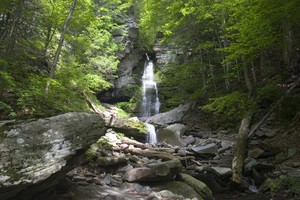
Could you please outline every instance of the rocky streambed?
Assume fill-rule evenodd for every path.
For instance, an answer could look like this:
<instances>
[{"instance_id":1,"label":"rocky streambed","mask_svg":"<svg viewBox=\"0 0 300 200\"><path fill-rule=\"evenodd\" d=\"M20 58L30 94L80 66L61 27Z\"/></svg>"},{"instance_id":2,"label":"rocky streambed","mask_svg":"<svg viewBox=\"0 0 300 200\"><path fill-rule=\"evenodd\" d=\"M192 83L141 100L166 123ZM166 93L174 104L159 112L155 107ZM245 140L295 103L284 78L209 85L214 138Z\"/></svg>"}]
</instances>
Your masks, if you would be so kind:
<instances>
[{"instance_id":1,"label":"rocky streambed","mask_svg":"<svg viewBox=\"0 0 300 200\"><path fill-rule=\"evenodd\" d=\"M156 125L158 132L158 144L152 145L143 143L145 136L142 124L134 120L124 120L116 118L112 111L99 114L83 113L70 113L50 118L17 123L2 122L0 151L1 155L0 170L0 199L21 199L44 200L75 199L169 199L233 199L266 200L297 199L300 193L297 186L300 172L299 155L299 144L298 129L293 128L282 134L280 127L274 126L272 119L267 121L249 142L247 157L244 164L244 178L240 186L230 185L232 158L237 134L226 131L211 131L203 122L204 114L191 105L185 105L166 113L161 114L148 119L148 122Z\"/></svg>"}]
</instances>

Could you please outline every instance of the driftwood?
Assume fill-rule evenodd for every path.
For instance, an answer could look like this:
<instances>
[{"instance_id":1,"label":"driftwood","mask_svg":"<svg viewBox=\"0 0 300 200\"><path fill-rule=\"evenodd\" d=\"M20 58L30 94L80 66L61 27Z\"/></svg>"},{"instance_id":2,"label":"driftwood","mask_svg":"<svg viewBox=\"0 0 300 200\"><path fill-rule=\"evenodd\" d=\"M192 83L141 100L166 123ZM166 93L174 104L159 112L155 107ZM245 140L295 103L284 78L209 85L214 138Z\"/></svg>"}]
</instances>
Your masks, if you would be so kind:
<instances>
[{"instance_id":1,"label":"driftwood","mask_svg":"<svg viewBox=\"0 0 300 200\"><path fill-rule=\"evenodd\" d=\"M156 158L161 158L163 160L180 160L180 157L172 155L172 154L166 152L162 152L146 149L145 150L138 148L136 148L132 146L130 146L127 150L130 154L142 156Z\"/></svg>"},{"instance_id":2,"label":"driftwood","mask_svg":"<svg viewBox=\"0 0 300 200\"><path fill-rule=\"evenodd\" d=\"M243 175L243 167L245 156L247 143L249 128L251 122L251 118L252 114L248 114L242 121L239 130L239 134L238 134L236 146L234 156L232 163L232 178L231 180L233 183L240 184L241 179Z\"/></svg>"},{"instance_id":3,"label":"driftwood","mask_svg":"<svg viewBox=\"0 0 300 200\"><path fill-rule=\"evenodd\" d=\"M181 161L193 159L195 158L192 156L182 156L174 154L164 151L157 151L153 149L147 149L135 148L135 147L131 145L125 151L133 155L143 156L145 157L152 158L156 158L164 160L162 161L173 160L181 160Z\"/></svg>"},{"instance_id":4,"label":"driftwood","mask_svg":"<svg viewBox=\"0 0 300 200\"><path fill-rule=\"evenodd\" d=\"M133 140L129 138L126 137L121 139L121 144L123 144L132 145L142 149L146 149L148 148L147 145L144 144L135 140Z\"/></svg>"},{"instance_id":5,"label":"driftwood","mask_svg":"<svg viewBox=\"0 0 300 200\"><path fill-rule=\"evenodd\" d=\"M282 96L276 103L265 115L261 120L262 121L259 121L249 133L248 138L251 138L255 132L265 121L275 110L280 104L288 94L292 92L300 82L300 77L297 78L299 79L296 79L290 88L286 91L285 95Z\"/></svg>"}]
</instances>

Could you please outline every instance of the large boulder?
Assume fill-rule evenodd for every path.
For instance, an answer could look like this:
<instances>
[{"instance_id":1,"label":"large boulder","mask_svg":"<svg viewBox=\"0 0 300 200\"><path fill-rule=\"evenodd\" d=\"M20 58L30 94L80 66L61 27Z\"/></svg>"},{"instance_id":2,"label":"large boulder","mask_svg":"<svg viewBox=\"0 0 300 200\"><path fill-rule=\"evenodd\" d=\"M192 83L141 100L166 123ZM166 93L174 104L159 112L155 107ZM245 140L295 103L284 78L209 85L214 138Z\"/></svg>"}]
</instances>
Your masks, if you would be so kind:
<instances>
[{"instance_id":1,"label":"large boulder","mask_svg":"<svg viewBox=\"0 0 300 200\"><path fill-rule=\"evenodd\" d=\"M189 110L192 106L192 104L188 103L190 104L185 104L178 107L174 109L167 112L158 114L148 118L145 122L155 124L159 125L164 126L176 123L180 123L184 120L183 119L188 112Z\"/></svg>"},{"instance_id":2,"label":"large boulder","mask_svg":"<svg viewBox=\"0 0 300 200\"><path fill-rule=\"evenodd\" d=\"M130 182L149 181L168 180L172 180L175 175L179 173L182 169L182 165L180 161L178 160L170 160L172 161L167 161L158 163L150 164L147 167L135 168L128 171L124 174L123 180Z\"/></svg>"},{"instance_id":3,"label":"large boulder","mask_svg":"<svg viewBox=\"0 0 300 200\"><path fill-rule=\"evenodd\" d=\"M100 137L105 134L107 128L104 120L98 114L84 113L68 113L61 115L48 118L24 122L16 124L6 124L1 127L0 136L0 199L4 200L13 196L17 193L34 184L42 182L54 174L56 174L70 162L74 159L75 155L87 148Z\"/></svg>"},{"instance_id":4,"label":"large boulder","mask_svg":"<svg viewBox=\"0 0 300 200\"><path fill-rule=\"evenodd\" d=\"M181 139L181 138L184 133L186 129L185 125L181 124L173 124L171 125L170 125L165 128L161 129L157 132L157 136L158 142L165 142L174 146L183 146L183 142Z\"/></svg>"},{"instance_id":5,"label":"large boulder","mask_svg":"<svg viewBox=\"0 0 300 200\"><path fill-rule=\"evenodd\" d=\"M190 186L195 190L196 190L199 195L204 199L202 200L214 200L213 195L212 197L212 192L208 186L199 180L189 175L180 173L182 174L179 175L179 180L184 183L185 183Z\"/></svg>"}]
</instances>

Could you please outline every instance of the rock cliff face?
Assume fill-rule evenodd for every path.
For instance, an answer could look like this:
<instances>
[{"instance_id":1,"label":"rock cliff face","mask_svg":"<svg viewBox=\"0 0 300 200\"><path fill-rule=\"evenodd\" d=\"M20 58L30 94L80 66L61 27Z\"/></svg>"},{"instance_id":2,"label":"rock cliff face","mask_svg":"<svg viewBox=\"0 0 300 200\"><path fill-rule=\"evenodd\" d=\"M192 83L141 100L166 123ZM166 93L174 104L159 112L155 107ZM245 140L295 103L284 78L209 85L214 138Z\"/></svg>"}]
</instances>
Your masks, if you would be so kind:
<instances>
[{"instance_id":1,"label":"rock cliff face","mask_svg":"<svg viewBox=\"0 0 300 200\"><path fill-rule=\"evenodd\" d=\"M112 34L115 40L119 43L124 44L124 50L118 54L120 62L118 66L117 78L113 82L114 86L110 90L97 94L98 98L103 102L112 103L125 101L129 101L132 96L137 88L140 84L140 78L142 74L143 64L146 59L144 51L139 48L138 41L139 33L138 26L135 20L134 11L130 10L127 15L116 16L119 25L124 28L114 32Z\"/></svg>"}]
</instances>

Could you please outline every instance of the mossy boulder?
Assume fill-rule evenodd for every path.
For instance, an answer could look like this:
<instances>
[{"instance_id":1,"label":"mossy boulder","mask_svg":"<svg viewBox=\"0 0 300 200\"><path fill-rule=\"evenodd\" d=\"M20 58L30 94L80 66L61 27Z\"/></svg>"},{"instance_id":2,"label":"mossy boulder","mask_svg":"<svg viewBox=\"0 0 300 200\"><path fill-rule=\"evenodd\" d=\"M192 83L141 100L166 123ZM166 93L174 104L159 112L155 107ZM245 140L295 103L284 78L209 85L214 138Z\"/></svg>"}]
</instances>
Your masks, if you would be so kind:
<instances>
[{"instance_id":1,"label":"mossy boulder","mask_svg":"<svg viewBox=\"0 0 300 200\"><path fill-rule=\"evenodd\" d=\"M161 190L167 190L172 192L175 194L185 196L183 197L188 198L192 199L195 198L198 200L204 200L201 196L194 188L187 184L183 182L179 181L172 181L168 182L163 182L159 185L157 187Z\"/></svg>"},{"instance_id":2,"label":"mossy boulder","mask_svg":"<svg viewBox=\"0 0 300 200\"><path fill-rule=\"evenodd\" d=\"M116 118L112 120L112 122L108 125L112 128L117 132L121 132L122 133L126 136L128 137L132 137L137 140L140 141L144 142L147 135L147 128L145 124L143 122L136 120L126 119Z\"/></svg>"},{"instance_id":3,"label":"mossy boulder","mask_svg":"<svg viewBox=\"0 0 300 200\"><path fill-rule=\"evenodd\" d=\"M213 195L212 197L212 192L208 186L199 180L191 176L186 174L180 173L178 177L178 180L188 185L194 189L203 199L204 200L214 200Z\"/></svg>"}]
</instances>

